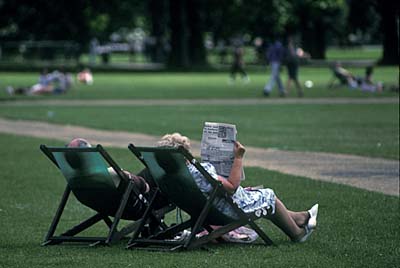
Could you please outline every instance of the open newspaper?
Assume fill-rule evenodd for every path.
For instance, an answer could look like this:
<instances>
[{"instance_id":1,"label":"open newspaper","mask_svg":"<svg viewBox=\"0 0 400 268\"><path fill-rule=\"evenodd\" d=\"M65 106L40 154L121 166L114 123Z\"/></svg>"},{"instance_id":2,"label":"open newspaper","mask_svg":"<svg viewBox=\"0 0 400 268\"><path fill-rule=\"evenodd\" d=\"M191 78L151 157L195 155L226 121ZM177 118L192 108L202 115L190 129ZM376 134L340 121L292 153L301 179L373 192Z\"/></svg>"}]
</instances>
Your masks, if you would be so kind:
<instances>
[{"instance_id":1,"label":"open newspaper","mask_svg":"<svg viewBox=\"0 0 400 268\"><path fill-rule=\"evenodd\" d=\"M204 162L208 162L212 163L215 167L218 175L225 177L229 177L233 162L234 158L234 143L236 139L237 130L235 125L222 123L205 122L203 132L201 143L201 160ZM245 178L243 169L242 171L242 180Z\"/></svg>"}]
</instances>

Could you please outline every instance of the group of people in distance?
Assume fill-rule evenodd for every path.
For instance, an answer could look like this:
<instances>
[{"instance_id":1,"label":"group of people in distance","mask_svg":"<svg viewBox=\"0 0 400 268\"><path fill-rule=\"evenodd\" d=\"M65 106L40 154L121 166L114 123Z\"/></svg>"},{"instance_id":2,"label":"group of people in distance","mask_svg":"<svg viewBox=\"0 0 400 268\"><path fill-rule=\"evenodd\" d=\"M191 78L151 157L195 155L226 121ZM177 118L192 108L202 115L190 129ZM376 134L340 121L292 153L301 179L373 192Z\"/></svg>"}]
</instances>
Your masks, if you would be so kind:
<instances>
[{"instance_id":1,"label":"group of people in distance","mask_svg":"<svg viewBox=\"0 0 400 268\"><path fill-rule=\"evenodd\" d=\"M44 68L41 72L38 79L37 83L31 86L25 87L18 87L6 86L6 92L10 95L25 95L29 96L46 95L59 95L64 94L69 91L74 83L73 76L62 68L49 72L47 68ZM77 78L78 81L85 84L93 84L93 77L89 69L85 68L80 72L78 73Z\"/></svg>"},{"instance_id":2,"label":"group of people in distance","mask_svg":"<svg viewBox=\"0 0 400 268\"><path fill-rule=\"evenodd\" d=\"M268 97L275 86L278 88L279 96L284 97L288 95L293 83L296 89L298 97L303 97L304 93L298 78L299 65L301 61L309 59L310 55L295 45L294 39L288 36L286 46L277 40L269 45L265 52L265 57L271 68L271 75L269 80L265 85L263 89L263 94ZM351 89L356 89L365 92L379 93L384 90L384 86L382 82L377 82L373 80L373 66L366 67L364 76L356 76L342 66L340 62L336 62L331 68L333 73L333 77L328 84L329 89L333 88L336 80L339 80L340 84L347 86ZM235 81L237 72L241 75L243 81L247 84L250 80L248 75L244 69L244 49L236 44L233 49L233 59L230 72L230 78L229 83ZM284 86L280 76L280 72L283 65L286 65L288 78L286 86ZM394 87L393 91L398 91L398 87Z\"/></svg>"},{"instance_id":3,"label":"group of people in distance","mask_svg":"<svg viewBox=\"0 0 400 268\"><path fill-rule=\"evenodd\" d=\"M29 87L19 87L14 89L12 86L7 86L6 90L9 95L46 95L53 94L57 95L66 93L71 87L73 83L72 76L61 68L60 70L56 70L50 73L49 73L47 67L41 71L41 72L37 83Z\"/></svg>"},{"instance_id":4,"label":"group of people in distance","mask_svg":"<svg viewBox=\"0 0 400 268\"><path fill-rule=\"evenodd\" d=\"M305 242L310 236L317 226L318 204L315 204L311 209L302 211L290 211L277 196L273 190L268 188L261 189L241 186L241 178L243 163L243 159L246 149L240 142L235 142L234 147L234 160L229 177L223 177L217 174L215 167L209 162L200 163L203 167L212 177L212 178L221 182L223 187L229 194L238 207L247 213L256 211L262 209L266 212L262 216L270 220L279 228L294 242ZM178 133L164 135L157 143L158 147L182 147L190 151L191 145L189 138ZM205 196L209 196L212 191L212 186L202 174L187 160L186 164L189 172L192 176L195 183ZM156 186L151 184L150 174L148 170L144 169L135 176L127 176L131 178L138 177L133 182L145 197L149 193L153 191ZM236 217L234 211L230 205L224 200L220 200L215 203L216 208L222 213L231 217ZM90 147L89 141L78 138L71 141L67 146L70 147ZM111 169L110 176L116 176ZM161 197L160 203L165 202ZM213 226L213 228L218 228L218 226Z\"/></svg>"},{"instance_id":5,"label":"group of people in distance","mask_svg":"<svg viewBox=\"0 0 400 268\"><path fill-rule=\"evenodd\" d=\"M299 97L303 97L303 91L298 78L298 68L300 60L309 58L309 54L305 52L300 48L296 47L292 38L288 38L286 48L280 41L276 41L270 45L266 51L265 56L267 61L271 66L271 77L269 81L265 86L263 91L265 96L269 96L275 84L277 84L280 96L285 96L289 93L292 83L294 83ZM229 84L235 81L237 73L241 74L242 80L246 83L250 82L250 78L244 69L244 52L243 48L236 44L233 49L233 59L230 74ZM288 79L286 89L285 88L280 77L280 68L283 63L285 63L288 71Z\"/></svg>"},{"instance_id":6,"label":"group of people in distance","mask_svg":"<svg viewBox=\"0 0 400 268\"><path fill-rule=\"evenodd\" d=\"M374 82L372 77L373 75L373 67L371 66L366 67L365 72L365 77L358 77L354 75L349 71L342 67L341 62L336 62L332 67L333 76L331 80L328 85L329 90L330 89L334 88L335 80L339 80L340 84L347 86L352 89L358 89L364 92L378 92L378 93L383 91L383 82Z\"/></svg>"}]
</instances>

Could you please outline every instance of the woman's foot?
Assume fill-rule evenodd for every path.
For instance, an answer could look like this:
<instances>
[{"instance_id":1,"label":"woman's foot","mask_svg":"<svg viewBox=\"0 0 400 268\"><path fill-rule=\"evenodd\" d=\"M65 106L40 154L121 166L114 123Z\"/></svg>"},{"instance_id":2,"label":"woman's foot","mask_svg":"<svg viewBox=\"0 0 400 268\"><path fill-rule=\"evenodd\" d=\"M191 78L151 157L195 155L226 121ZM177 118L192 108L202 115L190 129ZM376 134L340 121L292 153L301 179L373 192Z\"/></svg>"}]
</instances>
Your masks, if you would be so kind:
<instances>
[{"instance_id":1,"label":"woman's foot","mask_svg":"<svg viewBox=\"0 0 400 268\"><path fill-rule=\"evenodd\" d=\"M294 242L302 243L306 241L307 239L308 241L308 239L314 230L315 229L311 229L306 226L304 228L305 232L304 236Z\"/></svg>"},{"instance_id":2,"label":"woman's foot","mask_svg":"<svg viewBox=\"0 0 400 268\"><path fill-rule=\"evenodd\" d=\"M304 227L305 232L303 236L295 241L296 242L302 243L306 241L310 236L316 227L317 225L317 221L318 209L319 205L317 204L316 204L309 210L308 211L309 217L308 222L304 225L303 229Z\"/></svg>"},{"instance_id":3,"label":"woman's foot","mask_svg":"<svg viewBox=\"0 0 400 268\"><path fill-rule=\"evenodd\" d=\"M315 204L309 211L308 209L308 215L309 213L310 217L306 226L309 229L315 229L317 225L317 220L318 210L319 204Z\"/></svg>"}]
</instances>

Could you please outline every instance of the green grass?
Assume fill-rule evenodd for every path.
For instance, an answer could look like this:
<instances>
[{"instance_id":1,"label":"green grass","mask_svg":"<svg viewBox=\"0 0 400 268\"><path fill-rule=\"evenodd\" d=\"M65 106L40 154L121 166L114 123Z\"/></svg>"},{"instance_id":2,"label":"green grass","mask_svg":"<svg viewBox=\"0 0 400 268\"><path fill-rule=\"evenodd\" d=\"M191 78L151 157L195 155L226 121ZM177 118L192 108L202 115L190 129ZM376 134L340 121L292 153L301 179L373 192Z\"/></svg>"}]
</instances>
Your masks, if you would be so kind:
<instances>
[{"instance_id":1,"label":"green grass","mask_svg":"<svg viewBox=\"0 0 400 268\"><path fill-rule=\"evenodd\" d=\"M94 85L88 86L77 83L68 94L61 96L34 97L35 99L44 98L69 99L147 99L151 98L164 99L225 98L263 98L262 90L269 77L269 70L263 67L262 71L250 71L251 83L247 84L241 83L240 79L233 85L228 84L228 71L220 73L100 73L94 73ZM300 69L300 80L302 84L307 80L312 80L315 86L310 89L305 89L306 98L331 97L398 97L398 93L386 92L382 94L365 93L343 87L333 90L328 90L327 85L332 76L331 71L327 68L313 68L305 67ZM0 74L0 100L10 98L3 89L8 85L17 86L29 86L37 82L38 74L34 73L4 73ZM375 81L383 81L387 86L398 85L398 67L380 67L375 70L374 77ZM363 77L364 68L352 68L352 72ZM271 97L276 98L278 94L275 88ZM289 97L296 97L293 87ZM17 96L16 99L33 98ZM282 77L286 82L286 70Z\"/></svg>"},{"instance_id":2,"label":"green grass","mask_svg":"<svg viewBox=\"0 0 400 268\"><path fill-rule=\"evenodd\" d=\"M124 242L111 247L90 248L82 245L64 245L40 247L56 209L65 185L64 179L49 160L39 151L38 144L59 145L63 144L52 140L0 135L0 144L2 153L0 187L0 216L2 224L0 246L0 267L156 267L244 267L248 266L259 267L263 266L282 267L396 267L400 254L398 244L399 238L399 204L397 198L340 185L306 179L253 168L246 169L246 185L264 184L273 189L289 208L296 210L308 208L315 202L320 203L319 227L306 244L294 244L288 241L285 235L269 222L265 220L261 225L276 243L278 247L267 247L256 245L210 245L210 251L197 250L192 252L170 253L150 252L124 249ZM93 214L73 200L68 205L61 221L59 231L64 230L84 217ZM139 166L130 153L126 150L108 149L112 156L126 169L136 170ZM105 228L97 225L92 232L102 236Z\"/></svg>"},{"instance_id":3,"label":"green grass","mask_svg":"<svg viewBox=\"0 0 400 268\"><path fill-rule=\"evenodd\" d=\"M361 47L347 48L345 49L332 47L327 49L326 54L327 61L328 60L379 60L382 56L382 47L378 46L374 46L370 47L366 46L367 47Z\"/></svg>"},{"instance_id":4,"label":"green grass","mask_svg":"<svg viewBox=\"0 0 400 268\"><path fill-rule=\"evenodd\" d=\"M158 136L176 131L181 132L196 140L201 140L201 130L204 122L209 121L235 123L237 125L239 138L245 145L286 150L317 151L341 153L399 159L399 104L344 104L342 105L250 105L236 106L212 105L190 106L184 105L179 107L171 106L158 106L110 107L106 108L100 107L60 107L56 106L44 107L0 107L0 116L16 119L24 119L44 121L61 124L81 125L99 129L120 130L144 133ZM48 119L48 111L53 111L53 116Z\"/></svg>"},{"instance_id":5,"label":"green grass","mask_svg":"<svg viewBox=\"0 0 400 268\"><path fill-rule=\"evenodd\" d=\"M290 209L297 210L308 208L317 201L320 205L319 226L309 242L302 244L291 244L285 235L266 220L262 225L273 240L277 243L278 247L219 245L210 245L210 251L195 251L169 254L156 252L130 251L124 249L124 243L109 247L90 248L78 245L67 245L40 247L62 194L65 184L64 180L53 165L39 150L39 144L62 145L66 142L0 134L1 157L0 196L0 267L225 267L397 267L400 255L399 242L399 199L346 186L306 179L255 168L246 168L245 185L264 185L273 189ZM0 103L0 117L46 121L51 123L80 125L103 129L139 132L160 136L166 132L179 131L199 141L204 120L234 123L238 126L239 138L246 145L293 150L336 152L395 159L399 159L399 104L341 105L251 105L226 106L222 105L180 106L65 107L61 106L35 107L19 107L5 106ZM78 85L68 95L49 98L64 99L109 99L242 98L261 98L261 90L268 76L266 72L251 72L252 83L248 85L237 84L232 86L226 85L227 73L212 73L109 74L95 73L95 84L91 86ZM345 88L329 91L324 87L331 76L327 69L301 68L301 81L309 79L314 80L315 86L306 92L306 97L353 97L372 98L384 96L398 98L398 94L386 93L381 95L356 93ZM36 82L37 73L0 73L0 100L10 99L2 90L5 85L29 85ZM60 232L92 213L73 200L68 205L60 225ZM128 150L106 148L124 169L136 171L141 167ZM375 79L398 85L398 69L394 67L375 69ZM92 232L102 235L106 228L98 225ZM361 75L364 69L353 69ZM48 118L48 111L53 111L53 117Z\"/></svg>"}]
</instances>

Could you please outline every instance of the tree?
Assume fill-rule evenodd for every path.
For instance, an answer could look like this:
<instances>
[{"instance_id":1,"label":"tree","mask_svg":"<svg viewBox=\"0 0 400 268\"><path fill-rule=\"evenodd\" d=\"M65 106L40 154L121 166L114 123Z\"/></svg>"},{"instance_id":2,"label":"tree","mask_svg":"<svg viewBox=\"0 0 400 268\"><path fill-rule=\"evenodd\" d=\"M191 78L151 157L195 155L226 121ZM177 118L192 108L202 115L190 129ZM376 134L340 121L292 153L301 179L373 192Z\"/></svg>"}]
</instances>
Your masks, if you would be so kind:
<instances>
[{"instance_id":1,"label":"tree","mask_svg":"<svg viewBox=\"0 0 400 268\"><path fill-rule=\"evenodd\" d=\"M352 0L348 3L350 8L348 19L348 26L349 32L359 32L364 36L368 37L366 41L371 41L381 43L383 48L382 58L380 59L380 63L385 64L398 64L399 60L398 56L399 38L398 34L399 30L399 9L398 2L394 1L380 0L366 0L362 1ZM361 16L358 14L364 14Z\"/></svg>"},{"instance_id":2,"label":"tree","mask_svg":"<svg viewBox=\"0 0 400 268\"><path fill-rule=\"evenodd\" d=\"M201 66L206 64L206 56L204 44L204 16L205 6L203 0L169 0L169 15L170 21L169 25L170 29L170 45L171 49L169 55L168 64L172 67L186 68L192 66Z\"/></svg>"},{"instance_id":3,"label":"tree","mask_svg":"<svg viewBox=\"0 0 400 268\"><path fill-rule=\"evenodd\" d=\"M186 4L186 0L171 0L169 3L170 25L170 44L171 48L168 61L168 64L173 67L181 67L185 68L189 66L188 45L188 34L187 21Z\"/></svg>"},{"instance_id":4,"label":"tree","mask_svg":"<svg viewBox=\"0 0 400 268\"><path fill-rule=\"evenodd\" d=\"M206 52L204 42L205 17L204 14L205 8L203 0L188 0L187 5L187 12L188 34L188 42L189 52L188 54L190 63L193 65L200 66L206 65Z\"/></svg>"},{"instance_id":5,"label":"tree","mask_svg":"<svg viewBox=\"0 0 400 268\"><path fill-rule=\"evenodd\" d=\"M150 19L150 32L152 40L151 47L150 56L153 62L165 62L166 44L166 39L168 19L169 19L168 14L168 5L167 0L149 0L148 7L148 15Z\"/></svg>"},{"instance_id":6,"label":"tree","mask_svg":"<svg viewBox=\"0 0 400 268\"><path fill-rule=\"evenodd\" d=\"M290 16L290 5L288 0L248 0L244 1L236 0L221 0L219 1L209 1L207 11L206 30L213 33L215 41L221 39L228 40L233 37L238 36L248 35L252 37L262 37L268 40L283 36L285 26Z\"/></svg>"},{"instance_id":7,"label":"tree","mask_svg":"<svg viewBox=\"0 0 400 268\"><path fill-rule=\"evenodd\" d=\"M82 11L90 27L89 32L90 38L95 37L104 41L108 41L112 33L117 31L122 28L131 28L135 27L137 23L137 19L145 14L146 6L146 2L138 0L115 0L111 1L103 0L88 0L88 6Z\"/></svg>"},{"instance_id":8,"label":"tree","mask_svg":"<svg viewBox=\"0 0 400 268\"><path fill-rule=\"evenodd\" d=\"M312 58L319 59L325 59L325 52L327 47L329 34L337 32L344 28L344 25L346 13L346 4L344 0L322 0L318 1L310 0L298 0L293 2L294 17L297 18L300 30L302 43L305 50L309 52Z\"/></svg>"},{"instance_id":9,"label":"tree","mask_svg":"<svg viewBox=\"0 0 400 268\"><path fill-rule=\"evenodd\" d=\"M381 30L383 34L383 53L382 57L380 61L381 64L394 64L398 65L399 63L399 6L397 1L377 0L378 6L378 10L381 16Z\"/></svg>"},{"instance_id":10,"label":"tree","mask_svg":"<svg viewBox=\"0 0 400 268\"><path fill-rule=\"evenodd\" d=\"M14 31L5 32L0 38L5 40L75 40L79 42L83 42L87 41L88 31L88 25L85 17L82 11L87 7L87 2L78 0L64 1L52 1L38 0L36 1L22 0L16 1L1 1L0 6L0 14L2 29L7 28L14 28Z\"/></svg>"},{"instance_id":11,"label":"tree","mask_svg":"<svg viewBox=\"0 0 400 268\"><path fill-rule=\"evenodd\" d=\"M377 10L377 0L366 0L362 1L356 0L348 0L349 12L348 11L346 30L344 31L346 40L341 41L346 45L348 44L352 45L357 44L361 44L365 42L372 43L381 43L382 39L382 35L380 29L379 30L381 20L380 16ZM349 40L349 35L356 37L352 40Z\"/></svg>"}]
</instances>

